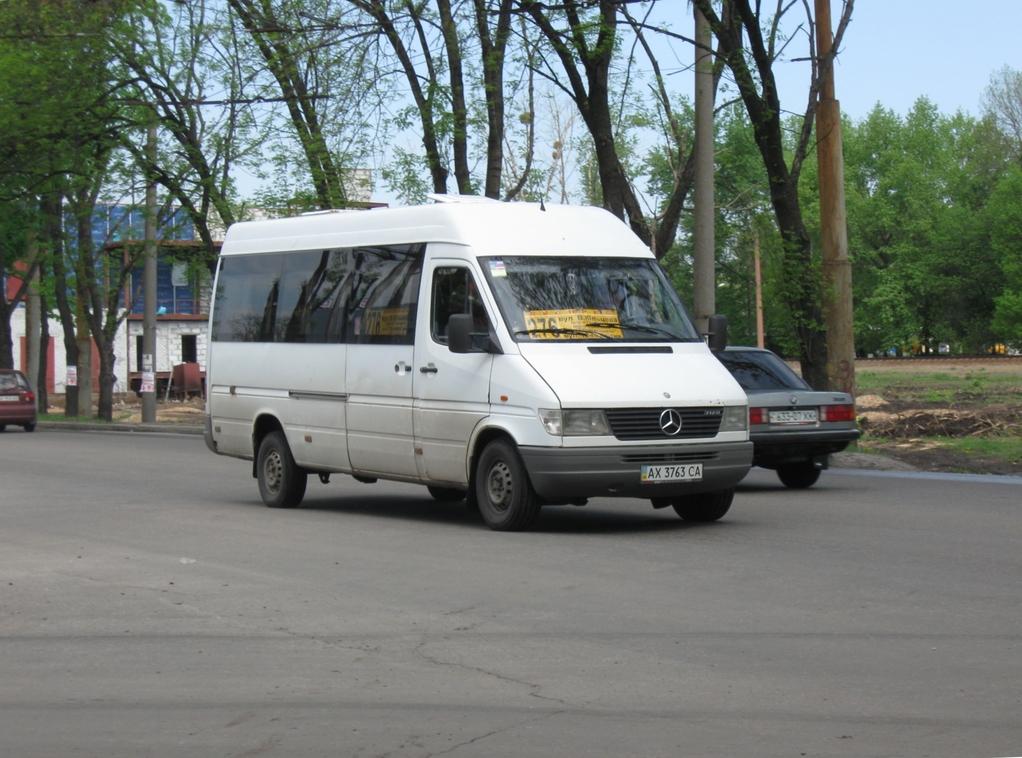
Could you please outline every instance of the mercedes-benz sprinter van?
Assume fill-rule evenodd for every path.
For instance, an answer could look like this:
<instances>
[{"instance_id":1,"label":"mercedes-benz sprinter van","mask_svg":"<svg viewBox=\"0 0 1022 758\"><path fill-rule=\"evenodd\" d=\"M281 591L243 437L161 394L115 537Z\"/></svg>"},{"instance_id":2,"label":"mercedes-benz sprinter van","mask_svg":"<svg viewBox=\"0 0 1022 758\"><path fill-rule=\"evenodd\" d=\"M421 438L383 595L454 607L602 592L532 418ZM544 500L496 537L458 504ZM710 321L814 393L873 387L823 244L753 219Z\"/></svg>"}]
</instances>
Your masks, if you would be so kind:
<instances>
[{"instance_id":1,"label":"mercedes-benz sprinter van","mask_svg":"<svg viewBox=\"0 0 1022 758\"><path fill-rule=\"evenodd\" d=\"M269 506L295 507L304 497L308 475L348 474L365 483L383 479L420 483L438 500L468 499L489 526L502 531L528 528L545 505L582 504L592 497L643 498L692 520L714 520L723 516L751 462L746 395L705 344L655 258L625 224L603 209L441 197L437 204L415 207L310 214L295 218L234 224L225 237L215 280L207 362L207 445L217 453L251 460L262 498Z\"/></svg>"}]
</instances>

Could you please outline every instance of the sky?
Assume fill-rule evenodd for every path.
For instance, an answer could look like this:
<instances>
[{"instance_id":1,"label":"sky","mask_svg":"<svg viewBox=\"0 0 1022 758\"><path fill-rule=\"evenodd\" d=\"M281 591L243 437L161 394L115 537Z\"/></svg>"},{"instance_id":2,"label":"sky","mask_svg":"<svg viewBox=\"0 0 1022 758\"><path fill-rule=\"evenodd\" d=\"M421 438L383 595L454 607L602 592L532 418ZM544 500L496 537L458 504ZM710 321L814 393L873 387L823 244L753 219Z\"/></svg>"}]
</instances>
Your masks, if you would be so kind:
<instances>
[{"instance_id":1,"label":"sky","mask_svg":"<svg viewBox=\"0 0 1022 758\"><path fill-rule=\"evenodd\" d=\"M1022 70L1022 47L1017 38L1022 25L1022 0L990 0L965 6L960 0L856 0L851 20L842 43L835 71L837 95L844 113L855 120L865 117L878 102L899 114L905 115L919 97L926 96L945 114L961 110L978 117L983 112L982 97L993 73L1006 66ZM781 93L782 107L792 112L804 112L808 87L808 63L789 60L775 64L775 73ZM678 91L691 94L693 50L687 43L674 42L670 51L660 48L661 65L672 70L672 86ZM688 37L693 37L692 7L687 0L660 0L654 11L655 20ZM796 35L784 53L788 59L808 56L805 35ZM801 3L795 3L786 16L788 31L805 18ZM834 25L842 10L841 0L830 0ZM764 0L763 8L774 7L770 0Z\"/></svg>"},{"instance_id":2,"label":"sky","mask_svg":"<svg viewBox=\"0 0 1022 758\"><path fill-rule=\"evenodd\" d=\"M1022 70L1022 46L1018 37L1022 24L1022 0L987 0L981 3L963 3L958 0L857 0L835 71L837 95L844 113L856 120L865 116L878 102L900 114L906 113L918 97L925 96L935 102L941 112L950 113L960 109L977 116L982 113L982 96L992 73L1005 66ZM836 1L831 4L835 17L840 7Z\"/></svg>"}]
</instances>

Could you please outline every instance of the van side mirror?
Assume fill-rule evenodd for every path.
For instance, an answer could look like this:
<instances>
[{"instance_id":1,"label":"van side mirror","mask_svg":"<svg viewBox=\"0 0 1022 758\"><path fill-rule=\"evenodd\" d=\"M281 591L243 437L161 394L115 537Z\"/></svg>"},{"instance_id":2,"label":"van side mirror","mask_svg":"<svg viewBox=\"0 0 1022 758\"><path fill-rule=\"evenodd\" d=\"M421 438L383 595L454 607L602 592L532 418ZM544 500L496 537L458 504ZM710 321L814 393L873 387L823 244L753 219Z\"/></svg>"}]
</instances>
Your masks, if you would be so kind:
<instances>
[{"instance_id":1,"label":"van side mirror","mask_svg":"<svg viewBox=\"0 0 1022 758\"><path fill-rule=\"evenodd\" d=\"M728 325L726 316L720 314L716 314L709 317L708 324L708 345L711 351L715 353L723 351L726 348L728 340Z\"/></svg>"},{"instance_id":2,"label":"van side mirror","mask_svg":"<svg viewBox=\"0 0 1022 758\"><path fill-rule=\"evenodd\" d=\"M469 353L474 351L472 335L473 325L473 319L471 314L454 314L449 317L447 325L447 335L449 350L454 353Z\"/></svg>"}]
</instances>

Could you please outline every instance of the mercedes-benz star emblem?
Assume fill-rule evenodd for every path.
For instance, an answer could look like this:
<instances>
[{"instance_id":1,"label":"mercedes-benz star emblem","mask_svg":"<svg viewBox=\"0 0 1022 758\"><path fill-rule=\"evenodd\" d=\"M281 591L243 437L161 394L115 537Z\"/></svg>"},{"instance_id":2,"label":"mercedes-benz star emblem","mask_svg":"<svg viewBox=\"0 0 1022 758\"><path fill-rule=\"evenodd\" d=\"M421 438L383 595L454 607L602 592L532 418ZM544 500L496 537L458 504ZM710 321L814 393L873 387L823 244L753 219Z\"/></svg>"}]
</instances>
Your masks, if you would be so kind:
<instances>
[{"instance_id":1,"label":"mercedes-benz star emblem","mask_svg":"<svg viewBox=\"0 0 1022 758\"><path fill-rule=\"evenodd\" d=\"M664 434L670 436L675 436L681 431L682 425L682 418L680 413L674 409L666 409L659 415L659 421L660 427Z\"/></svg>"}]
</instances>

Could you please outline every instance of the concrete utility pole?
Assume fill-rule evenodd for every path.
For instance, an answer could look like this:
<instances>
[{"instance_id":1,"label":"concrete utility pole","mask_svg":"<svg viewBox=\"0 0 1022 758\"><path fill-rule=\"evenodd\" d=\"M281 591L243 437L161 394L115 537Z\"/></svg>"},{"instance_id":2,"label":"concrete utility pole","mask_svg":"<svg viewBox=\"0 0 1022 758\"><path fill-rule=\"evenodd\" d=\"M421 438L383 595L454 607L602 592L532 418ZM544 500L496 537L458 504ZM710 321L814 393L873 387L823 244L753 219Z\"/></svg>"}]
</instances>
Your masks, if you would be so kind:
<instances>
[{"instance_id":1,"label":"concrete utility pole","mask_svg":"<svg viewBox=\"0 0 1022 758\"><path fill-rule=\"evenodd\" d=\"M26 369L25 374L33 391L38 392L38 381L41 351L41 305L39 288L40 284L39 267L33 265L26 300L25 328L26 338ZM37 263L39 255L38 242L35 229L28 229L27 258L31 265Z\"/></svg>"},{"instance_id":2,"label":"concrete utility pole","mask_svg":"<svg viewBox=\"0 0 1022 758\"><path fill-rule=\"evenodd\" d=\"M843 154L839 103L835 95L834 71L830 56L833 44L830 5L830 0L815 0L817 51L820 63L820 95L816 113L817 153L818 160L822 251L823 255L823 313L826 327L827 357L826 370L829 388L855 394L855 362L851 274L848 248L843 169Z\"/></svg>"},{"instance_id":3,"label":"concrete utility pole","mask_svg":"<svg viewBox=\"0 0 1022 758\"><path fill-rule=\"evenodd\" d=\"M708 330L709 317L715 312L714 176L713 93L713 62L710 50L712 42L709 23L697 7L695 8L695 133L694 216L694 300L693 305L696 327L702 334Z\"/></svg>"},{"instance_id":4,"label":"concrete utility pole","mask_svg":"<svg viewBox=\"0 0 1022 758\"><path fill-rule=\"evenodd\" d=\"M141 395L142 393L142 422L147 423L156 422L156 397L155 374L157 276L157 248L156 244L157 210L156 185L154 177L147 178L145 209L144 246L144 271L143 288L144 305ZM147 135L146 156L149 164L155 164L156 156L156 125L149 125Z\"/></svg>"}]
</instances>

